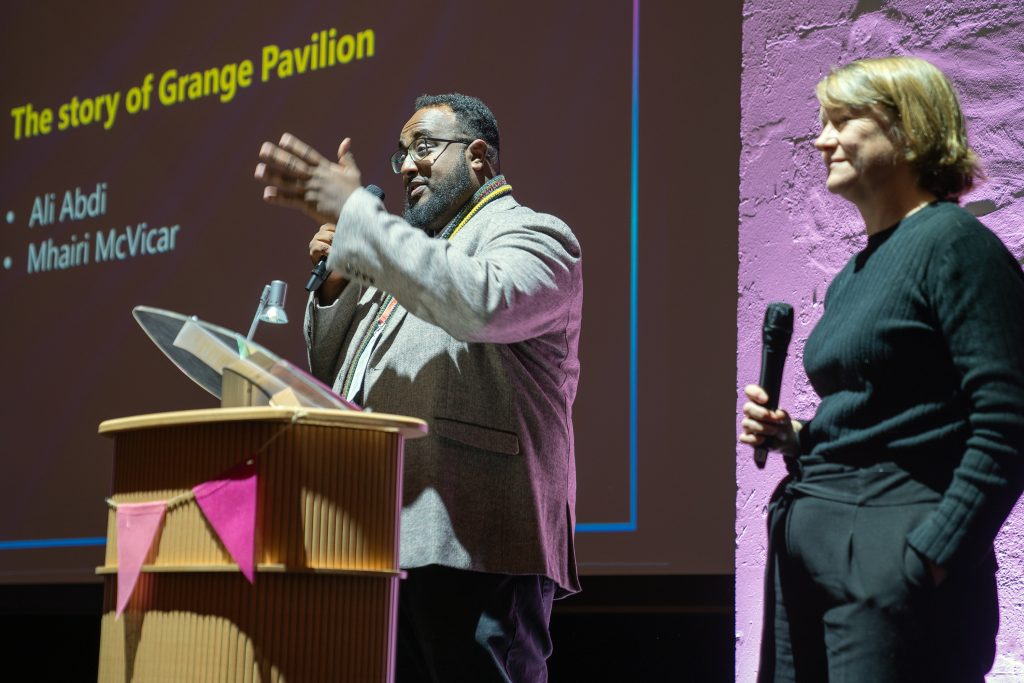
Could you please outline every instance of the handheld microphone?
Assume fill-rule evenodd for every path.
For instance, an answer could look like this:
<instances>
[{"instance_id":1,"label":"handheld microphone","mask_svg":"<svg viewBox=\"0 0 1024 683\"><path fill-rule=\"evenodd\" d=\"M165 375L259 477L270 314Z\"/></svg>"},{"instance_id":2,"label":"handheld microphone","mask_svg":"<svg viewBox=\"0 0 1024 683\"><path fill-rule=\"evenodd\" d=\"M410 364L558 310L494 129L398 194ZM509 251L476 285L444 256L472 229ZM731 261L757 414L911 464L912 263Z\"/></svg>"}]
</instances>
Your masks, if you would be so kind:
<instances>
[{"instance_id":1,"label":"handheld microphone","mask_svg":"<svg viewBox=\"0 0 1024 683\"><path fill-rule=\"evenodd\" d=\"M766 408L775 411L778 407L779 397L784 366L793 328L793 307L783 302L773 302L766 308L763 328L763 345L759 385L764 389L768 396ZM754 449L754 460L759 470L765 467L768 451L773 437L766 437L764 443Z\"/></svg>"},{"instance_id":2,"label":"handheld microphone","mask_svg":"<svg viewBox=\"0 0 1024 683\"><path fill-rule=\"evenodd\" d=\"M312 269L310 277L305 287L307 292L316 292L323 284L330 272L326 266L327 257L323 256ZM373 184L369 184L364 188L382 201L385 196L384 191L379 187Z\"/></svg>"}]
</instances>

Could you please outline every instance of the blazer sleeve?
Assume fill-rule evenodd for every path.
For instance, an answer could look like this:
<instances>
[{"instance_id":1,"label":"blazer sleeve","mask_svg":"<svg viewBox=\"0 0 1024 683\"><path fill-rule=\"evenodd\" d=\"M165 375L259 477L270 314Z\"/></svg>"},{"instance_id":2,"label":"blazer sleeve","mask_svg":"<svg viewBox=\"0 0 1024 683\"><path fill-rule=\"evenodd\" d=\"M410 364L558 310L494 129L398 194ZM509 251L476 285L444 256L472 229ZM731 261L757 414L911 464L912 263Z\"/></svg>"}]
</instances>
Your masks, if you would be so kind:
<instances>
[{"instance_id":1,"label":"blazer sleeve","mask_svg":"<svg viewBox=\"0 0 1024 683\"><path fill-rule=\"evenodd\" d=\"M465 230L487 230L487 235L470 254L448 241L435 239L386 211L382 202L361 188L348 199L340 215L338 231L329 256L329 267L345 273L348 277L391 293L413 315L438 326L459 341L515 343L540 336L564 326L582 290L580 248L574 235L561 220L519 206L473 218Z\"/></svg>"},{"instance_id":2,"label":"blazer sleeve","mask_svg":"<svg viewBox=\"0 0 1024 683\"><path fill-rule=\"evenodd\" d=\"M311 293L308 300L304 318L304 334L310 371L313 376L330 386L334 383L342 346L353 322L361 288L356 284L349 282L338 297L330 306L319 306L315 292Z\"/></svg>"}]
</instances>

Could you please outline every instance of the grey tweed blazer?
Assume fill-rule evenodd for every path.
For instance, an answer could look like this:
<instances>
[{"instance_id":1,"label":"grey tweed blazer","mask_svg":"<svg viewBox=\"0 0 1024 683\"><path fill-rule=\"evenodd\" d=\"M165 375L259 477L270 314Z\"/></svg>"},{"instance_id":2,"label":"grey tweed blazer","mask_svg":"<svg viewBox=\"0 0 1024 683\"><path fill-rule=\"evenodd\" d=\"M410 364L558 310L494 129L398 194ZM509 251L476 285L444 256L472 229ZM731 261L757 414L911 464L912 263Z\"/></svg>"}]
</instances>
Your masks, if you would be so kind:
<instances>
[{"instance_id":1,"label":"grey tweed blazer","mask_svg":"<svg viewBox=\"0 0 1024 683\"><path fill-rule=\"evenodd\" d=\"M364 404L376 411L416 416L429 422L430 436L406 443L400 563L404 569L434 564L486 572L545 575L556 581L561 596L579 589L573 544L576 487L572 411L579 375L578 349L582 299L581 251L575 236L562 221L519 205L509 194L483 207L451 241L434 239L387 212L382 203L365 190L359 190L345 203L327 265L346 274L350 281L336 302L321 308L311 296L304 324L311 372L337 390L387 291L400 303L372 354L363 389Z\"/></svg>"}]
</instances>

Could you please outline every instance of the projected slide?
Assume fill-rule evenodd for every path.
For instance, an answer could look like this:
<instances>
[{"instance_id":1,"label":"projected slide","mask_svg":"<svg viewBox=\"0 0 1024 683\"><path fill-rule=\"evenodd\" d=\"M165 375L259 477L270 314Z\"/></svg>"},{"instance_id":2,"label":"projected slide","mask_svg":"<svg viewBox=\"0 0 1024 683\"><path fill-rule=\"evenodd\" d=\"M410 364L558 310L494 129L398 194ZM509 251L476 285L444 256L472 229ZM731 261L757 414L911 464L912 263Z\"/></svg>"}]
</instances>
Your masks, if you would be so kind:
<instances>
[{"instance_id":1,"label":"projected slide","mask_svg":"<svg viewBox=\"0 0 1024 683\"><path fill-rule=\"evenodd\" d=\"M265 205L252 174L260 144L289 131L331 157L342 137L350 136L364 182L383 186L389 211L401 213L401 181L387 163L417 94L459 91L479 96L492 107L502 131L502 168L521 203L564 219L578 235L584 252L585 297L581 384L575 408L580 565L664 572L689 572L684 553L667 544L659 527L644 531L637 406L642 395L637 366L637 234L644 229L641 207L669 204L659 190L645 191L638 153L639 78L664 66L638 71L638 0L593 5L529 0L499 7L470 2L227 4L183 0L177 3L99 3L56 9L45 3L16 2L5 8L4 63L3 101L0 278L5 321L2 344L6 397L0 420L4 474L0 479L0 582L89 581L102 553L113 444L95 433L101 420L158 411L213 407L216 401L178 372L138 329L130 313L136 304L165 308L245 333L264 285L274 278L289 282L288 326L260 326L256 340L298 366L306 366L300 322L310 265L306 248L317 226L295 213ZM38 50L39 27L45 27L48 50Z\"/></svg>"}]
</instances>

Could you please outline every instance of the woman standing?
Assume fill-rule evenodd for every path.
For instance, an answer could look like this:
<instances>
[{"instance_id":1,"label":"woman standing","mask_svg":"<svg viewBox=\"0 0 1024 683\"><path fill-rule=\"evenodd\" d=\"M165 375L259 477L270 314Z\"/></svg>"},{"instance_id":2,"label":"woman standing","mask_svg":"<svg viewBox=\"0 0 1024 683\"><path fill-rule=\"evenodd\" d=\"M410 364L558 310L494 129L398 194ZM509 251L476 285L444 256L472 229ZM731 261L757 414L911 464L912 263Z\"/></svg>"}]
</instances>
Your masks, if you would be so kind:
<instances>
[{"instance_id":1,"label":"woman standing","mask_svg":"<svg viewBox=\"0 0 1024 683\"><path fill-rule=\"evenodd\" d=\"M827 189L855 204L864 221L868 245L852 258L829 286L823 315L805 345L806 374L821 400L814 418L804 423L763 407L768 397L759 386L748 386L740 441L757 446L768 436L786 456L789 475L774 494L769 515L770 540L760 681L867 682L925 681L982 682L993 661L998 618L993 539L1024 487L1024 274L999 239L955 202L980 175L975 154L970 150L956 93L940 71L921 59L894 57L857 61L835 70L817 86L823 128L815 143L828 170Z\"/></svg>"}]
</instances>

